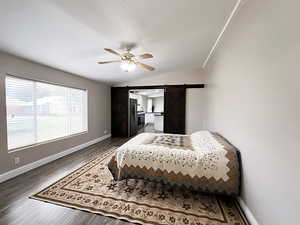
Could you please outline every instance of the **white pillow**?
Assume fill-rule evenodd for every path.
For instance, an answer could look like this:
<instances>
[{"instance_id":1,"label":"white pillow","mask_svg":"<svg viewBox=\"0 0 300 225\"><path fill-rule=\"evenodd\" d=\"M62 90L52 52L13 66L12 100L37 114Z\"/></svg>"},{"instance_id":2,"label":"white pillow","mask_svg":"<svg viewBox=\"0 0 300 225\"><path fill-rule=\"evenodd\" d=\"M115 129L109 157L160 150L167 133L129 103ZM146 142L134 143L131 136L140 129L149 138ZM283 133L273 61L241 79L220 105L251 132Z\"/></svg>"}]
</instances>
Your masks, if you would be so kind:
<instances>
[{"instance_id":1,"label":"white pillow","mask_svg":"<svg viewBox=\"0 0 300 225\"><path fill-rule=\"evenodd\" d=\"M194 132L191 136L192 145L196 151L217 151L224 150L224 147L216 140L211 132L206 130L201 130L203 131Z\"/></svg>"}]
</instances>

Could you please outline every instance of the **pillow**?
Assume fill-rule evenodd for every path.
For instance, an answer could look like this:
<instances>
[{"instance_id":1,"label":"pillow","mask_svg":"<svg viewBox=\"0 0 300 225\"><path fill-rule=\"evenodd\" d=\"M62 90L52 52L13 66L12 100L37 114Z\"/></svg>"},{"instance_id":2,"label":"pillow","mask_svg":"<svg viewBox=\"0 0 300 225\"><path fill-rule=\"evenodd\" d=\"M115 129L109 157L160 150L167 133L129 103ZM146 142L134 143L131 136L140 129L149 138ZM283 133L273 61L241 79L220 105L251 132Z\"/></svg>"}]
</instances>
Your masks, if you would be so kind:
<instances>
[{"instance_id":1,"label":"pillow","mask_svg":"<svg viewBox=\"0 0 300 225\"><path fill-rule=\"evenodd\" d=\"M220 151L224 150L224 146L217 141L214 136L212 132L205 130L201 130L203 131L198 131L191 134L191 140L193 148L197 151Z\"/></svg>"}]
</instances>

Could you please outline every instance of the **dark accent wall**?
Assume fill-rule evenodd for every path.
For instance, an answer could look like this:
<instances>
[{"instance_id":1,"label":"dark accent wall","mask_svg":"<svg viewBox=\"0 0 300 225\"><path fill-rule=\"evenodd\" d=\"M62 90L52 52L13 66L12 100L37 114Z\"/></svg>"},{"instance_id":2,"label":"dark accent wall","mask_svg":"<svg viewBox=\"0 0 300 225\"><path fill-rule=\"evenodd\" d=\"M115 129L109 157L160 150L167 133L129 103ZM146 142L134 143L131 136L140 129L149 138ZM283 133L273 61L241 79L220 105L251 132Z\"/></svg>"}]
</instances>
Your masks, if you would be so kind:
<instances>
[{"instance_id":1,"label":"dark accent wall","mask_svg":"<svg viewBox=\"0 0 300 225\"><path fill-rule=\"evenodd\" d=\"M128 89L124 88L125 89L113 88L112 86L111 91L111 129L112 137L127 137L129 136L128 127L128 122L129 114L128 116L129 110L128 106L129 96Z\"/></svg>"},{"instance_id":2,"label":"dark accent wall","mask_svg":"<svg viewBox=\"0 0 300 225\"><path fill-rule=\"evenodd\" d=\"M186 110L186 88L184 87L168 87L165 89L164 100L164 133L186 134L185 133L185 129L186 123L185 125L186 118L185 120Z\"/></svg>"}]
</instances>

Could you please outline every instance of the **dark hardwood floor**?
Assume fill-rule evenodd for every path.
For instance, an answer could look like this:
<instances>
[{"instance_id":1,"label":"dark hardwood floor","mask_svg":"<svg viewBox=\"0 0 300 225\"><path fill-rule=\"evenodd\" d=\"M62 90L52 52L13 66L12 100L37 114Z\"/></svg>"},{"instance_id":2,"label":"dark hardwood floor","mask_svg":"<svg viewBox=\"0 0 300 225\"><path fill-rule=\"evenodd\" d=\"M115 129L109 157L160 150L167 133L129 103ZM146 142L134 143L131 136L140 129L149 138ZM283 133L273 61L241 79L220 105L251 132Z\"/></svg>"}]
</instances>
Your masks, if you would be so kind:
<instances>
[{"instance_id":1,"label":"dark hardwood floor","mask_svg":"<svg viewBox=\"0 0 300 225\"><path fill-rule=\"evenodd\" d=\"M0 184L0 225L105 225L130 225L130 223L112 218L94 214L78 210L60 206L35 200L28 198L32 195L85 164L95 157L96 154L113 146L119 146L127 140L125 139L116 138L112 139L109 139L67 156L35 169L10 180Z\"/></svg>"},{"instance_id":2,"label":"dark hardwood floor","mask_svg":"<svg viewBox=\"0 0 300 225\"><path fill-rule=\"evenodd\" d=\"M143 128L138 131L138 134L146 132L155 133L163 133L163 132L156 130L155 131L154 125L153 123L149 123L147 124L143 127Z\"/></svg>"}]
</instances>

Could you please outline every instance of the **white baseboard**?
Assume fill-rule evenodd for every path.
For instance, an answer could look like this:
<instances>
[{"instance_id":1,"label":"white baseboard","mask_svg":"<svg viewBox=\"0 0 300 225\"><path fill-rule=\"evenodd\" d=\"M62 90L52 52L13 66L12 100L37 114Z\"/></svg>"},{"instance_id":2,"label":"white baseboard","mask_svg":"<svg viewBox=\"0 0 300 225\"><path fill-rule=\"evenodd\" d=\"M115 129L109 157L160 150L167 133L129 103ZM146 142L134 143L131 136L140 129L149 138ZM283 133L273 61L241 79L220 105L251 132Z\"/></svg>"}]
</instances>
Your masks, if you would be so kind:
<instances>
[{"instance_id":1,"label":"white baseboard","mask_svg":"<svg viewBox=\"0 0 300 225\"><path fill-rule=\"evenodd\" d=\"M0 183L15 177L26 172L41 166L55 160L75 152L92 145L97 143L110 137L111 137L111 133L85 143L71 148L66 150L39 160L34 162L15 169L2 174L0 174Z\"/></svg>"},{"instance_id":2,"label":"white baseboard","mask_svg":"<svg viewBox=\"0 0 300 225\"><path fill-rule=\"evenodd\" d=\"M248 220L250 224L251 225L259 225L257 221L252 213L244 201L239 197L238 200L239 204Z\"/></svg>"}]
</instances>

